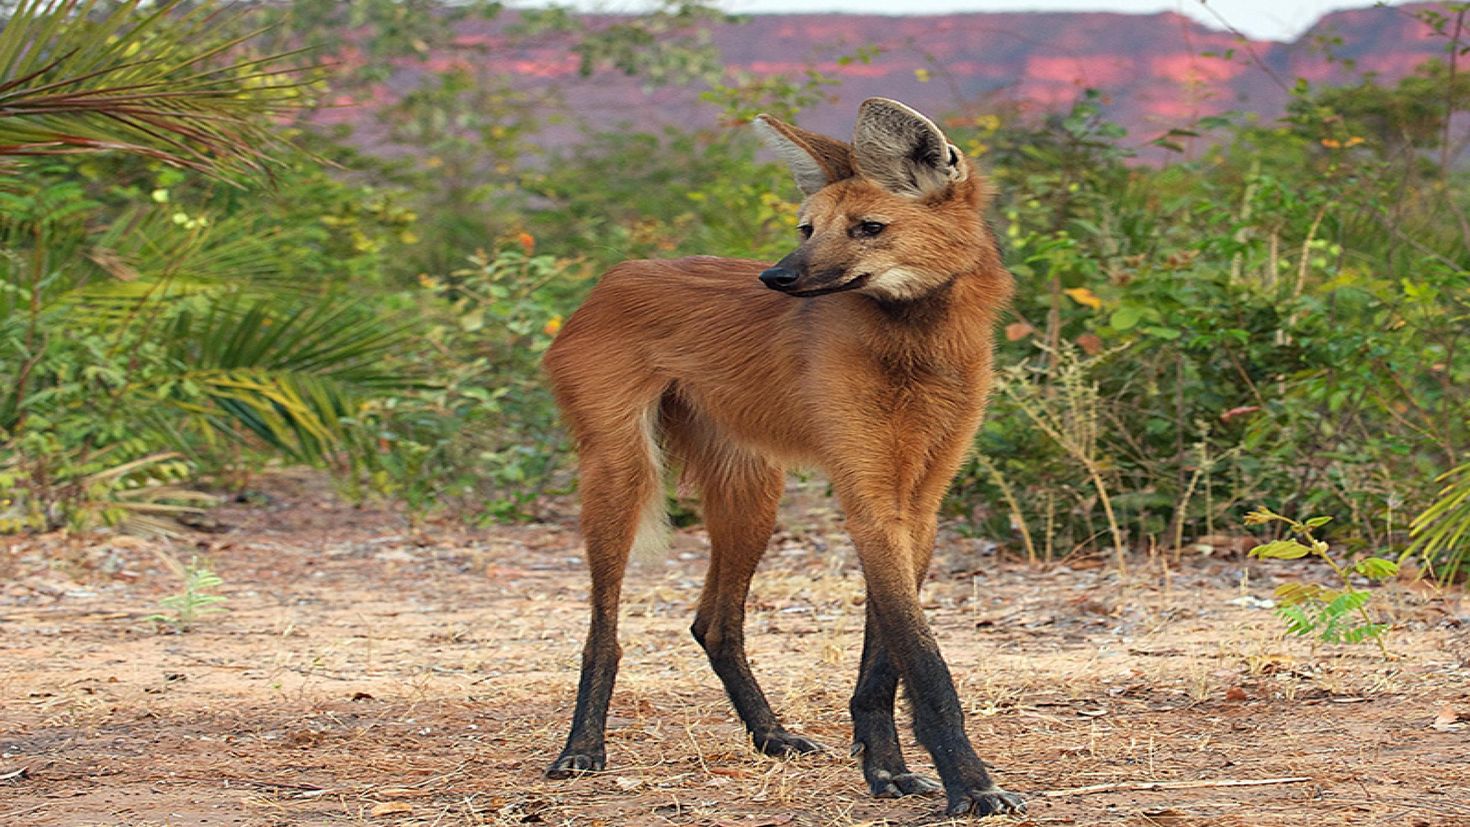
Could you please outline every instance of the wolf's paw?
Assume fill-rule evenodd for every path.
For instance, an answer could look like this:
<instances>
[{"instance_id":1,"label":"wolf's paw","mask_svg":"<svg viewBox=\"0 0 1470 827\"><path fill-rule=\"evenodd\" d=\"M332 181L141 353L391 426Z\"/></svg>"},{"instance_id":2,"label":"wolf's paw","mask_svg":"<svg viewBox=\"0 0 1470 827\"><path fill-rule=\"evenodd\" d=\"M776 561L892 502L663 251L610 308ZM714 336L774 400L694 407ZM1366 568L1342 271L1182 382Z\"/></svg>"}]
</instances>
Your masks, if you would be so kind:
<instances>
[{"instance_id":1,"label":"wolf's paw","mask_svg":"<svg viewBox=\"0 0 1470 827\"><path fill-rule=\"evenodd\" d=\"M909 772L894 774L884 770L874 770L867 774L867 780L873 796L879 798L896 798L911 795L933 795L943 790L939 782L918 774Z\"/></svg>"},{"instance_id":2,"label":"wolf's paw","mask_svg":"<svg viewBox=\"0 0 1470 827\"><path fill-rule=\"evenodd\" d=\"M606 762L605 754L601 752L577 751L568 749L545 771L545 776L549 779L567 779L589 773L603 770Z\"/></svg>"},{"instance_id":3,"label":"wolf's paw","mask_svg":"<svg viewBox=\"0 0 1470 827\"><path fill-rule=\"evenodd\" d=\"M969 789L950 795L946 813L951 816L975 815L984 816L995 814L1022 814L1027 809L1024 800L1018 795L1007 792L994 786L983 789Z\"/></svg>"},{"instance_id":4,"label":"wolf's paw","mask_svg":"<svg viewBox=\"0 0 1470 827\"><path fill-rule=\"evenodd\" d=\"M811 739L780 730L752 735L755 748L764 754L779 757L789 757L804 754L827 751L825 746Z\"/></svg>"}]
</instances>

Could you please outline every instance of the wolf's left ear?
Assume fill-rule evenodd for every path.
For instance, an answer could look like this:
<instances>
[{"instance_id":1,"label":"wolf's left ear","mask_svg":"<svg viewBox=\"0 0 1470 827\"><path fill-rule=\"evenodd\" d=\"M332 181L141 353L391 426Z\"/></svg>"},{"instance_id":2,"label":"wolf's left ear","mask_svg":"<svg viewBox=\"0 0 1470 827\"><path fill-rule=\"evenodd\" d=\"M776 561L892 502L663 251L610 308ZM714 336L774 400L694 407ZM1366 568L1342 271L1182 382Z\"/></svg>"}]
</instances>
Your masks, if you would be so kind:
<instances>
[{"instance_id":1,"label":"wolf's left ear","mask_svg":"<svg viewBox=\"0 0 1470 827\"><path fill-rule=\"evenodd\" d=\"M760 114L752 124L764 142L779 154L788 165L799 188L805 195L810 196L828 184L851 177L853 173L850 147L843 142L793 126L766 114Z\"/></svg>"},{"instance_id":2,"label":"wolf's left ear","mask_svg":"<svg viewBox=\"0 0 1470 827\"><path fill-rule=\"evenodd\" d=\"M931 120L902 103L884 98L870 98L861 105L854 132L853 152L859 174L897 194L919 197L940 192L951 184L966 179L967 172L958 151Z\"/></svg>"}]
</instances>

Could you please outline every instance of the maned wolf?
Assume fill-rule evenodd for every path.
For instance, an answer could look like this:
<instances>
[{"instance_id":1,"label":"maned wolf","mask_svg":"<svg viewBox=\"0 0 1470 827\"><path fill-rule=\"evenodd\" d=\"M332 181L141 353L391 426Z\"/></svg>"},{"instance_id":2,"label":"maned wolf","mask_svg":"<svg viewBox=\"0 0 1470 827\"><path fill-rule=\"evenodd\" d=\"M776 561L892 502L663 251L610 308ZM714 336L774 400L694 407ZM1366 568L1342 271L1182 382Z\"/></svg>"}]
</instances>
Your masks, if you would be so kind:
<instances>
[{"instance_id":1,"label":"maned wolf","mask_svg":"<svg viewBox=\"0 0 1470 827\"><path fill-rule=\"evenodd\" d=\"M845 514L867 584L866 625L859 677L850 703L855 743L870 790L880 798L938 791L938 784L907 770L893 717L896 686L901 677L913 707L915 733L934 758L952 814L1020 812L1024 802L995 786L966 736L957 691L921 609L918 591L932 557L938 505L980 425L991 380L993 325L1014 288L982 213L989 194L976 169L929 119L898 102L874 97L861 104L851 145L761 115L755 127L789 165L803 194L799 247L776 264L708 257L622 263L608 272L564 327L544 359L557 400L579 448L583 531L591 575L591 619L570 737L546 775L557 779L605 767L604 722L621 652L616 633L620 589L630 551L659 548L666 534L664 466L676 463L699 492L711 546L709 569L692 628L758 749L774 756L816 751L821 746L783 728L748 667L743 640L744 603L752 575L767 545L788 466L817 466L827 473Z\"/></svg>"}]
</instances>

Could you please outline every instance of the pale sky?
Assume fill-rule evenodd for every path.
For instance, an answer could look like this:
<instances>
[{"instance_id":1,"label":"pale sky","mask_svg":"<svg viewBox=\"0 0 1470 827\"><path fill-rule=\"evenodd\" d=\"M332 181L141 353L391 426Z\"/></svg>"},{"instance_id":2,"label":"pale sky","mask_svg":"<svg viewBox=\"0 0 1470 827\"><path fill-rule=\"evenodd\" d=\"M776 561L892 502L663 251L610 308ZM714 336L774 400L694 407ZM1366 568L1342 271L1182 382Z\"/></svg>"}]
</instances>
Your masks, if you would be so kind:
<instances>
[{"instance_id":1,"label":"pale sky","mask_svg":"<svg viewBox=\"0 0 1470 827\"><path fill-rule=\"evenodd\" d=\"M1338 9L1372 7L1376 0L1206 0L1163 0L735 0L716 0L719 7L728 11L755 13L837 12L879 14L922 14L999 11L1108 11L1138 13L1173 11L1187 15L1215 28L1221 28L1211 9L1241 32L1256 39L1294 40L1324 13ZM637 0L572 0L573 5L607 11L636 11L648 5ZM1386 5L1401 5L1405 0L1393 0Z\"/></svg>"}]
</instances>

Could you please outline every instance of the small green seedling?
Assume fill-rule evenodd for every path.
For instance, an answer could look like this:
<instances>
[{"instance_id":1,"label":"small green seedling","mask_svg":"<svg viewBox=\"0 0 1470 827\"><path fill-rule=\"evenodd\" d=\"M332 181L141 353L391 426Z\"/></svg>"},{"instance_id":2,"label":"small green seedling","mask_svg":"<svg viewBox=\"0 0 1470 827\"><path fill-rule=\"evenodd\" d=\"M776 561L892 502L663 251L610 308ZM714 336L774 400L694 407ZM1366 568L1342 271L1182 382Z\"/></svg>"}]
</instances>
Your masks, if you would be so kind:
<instances>
[{"instance_id":1,"label":"small green seedling","mask_svg":"<svg viewBox=\"0 0 1470 827\"><path fill-rule=\"evenodd\" d=\"M1285 522L1293 536L1254 546L1248 554L1261 559L1297 559L1314 555L1325 561L1342 581L1342 588L1327 588L1313 583L1286 583L1276 589L1277 613L1286 621L1289 633L1300 636L1311 636L1328 643L1359 643L1370 638L1377 643L1386 658L1389 654L1383 639L1391 624L1376 621L1368 607L1372 592L1353 587L1352 575L1357 574L1374 583L1398 575L1399 567L1395 561L1379 557L1369 557L1348 565L1341 564L1331 555L1328 543L1315 537L1313 532L1330 521L1332 517L1320 516L1301 522L1261 507L1246 516L1246 525L1261 525L1273 522Z\"/></svg>"},{"instance_id":2,"label":"small green seedling","mask_svg":"<svg viewBox=\"0 0 1470 827\"><path fill-rule=\"evenodd\" d=\"M148 616L145 620L168 625L178 632L188 631L194 622L203 615L224 611L218 604L228 599L211 591L223 584L223 580L206 565L200 564L196 558L191 558L190 563L181 570L184 581L183 591L161 599L159 603L160 607L170 613L159 613Z\"/></svg>"}]
</instances>

